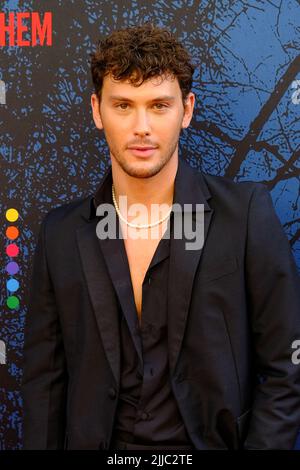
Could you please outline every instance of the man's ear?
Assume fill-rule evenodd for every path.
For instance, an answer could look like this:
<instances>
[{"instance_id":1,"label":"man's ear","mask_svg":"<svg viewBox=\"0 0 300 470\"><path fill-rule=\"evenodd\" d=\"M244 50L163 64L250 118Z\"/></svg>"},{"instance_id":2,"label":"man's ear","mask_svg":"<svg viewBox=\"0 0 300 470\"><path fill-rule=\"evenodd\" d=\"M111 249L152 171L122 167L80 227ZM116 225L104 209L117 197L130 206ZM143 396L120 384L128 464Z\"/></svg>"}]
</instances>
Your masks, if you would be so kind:
<instances>
[{"instance_id":1,"label":"man's ear","mask_svg":"<svg viewBox=\"0 0 300 470\"><path fill-rule=\"evenodd\" d=\"M189 125L192 118L195 101L195 97L194 93L190 92L187 96L185 100L184 109L184 114L182 122L182 128L187 128Z\"/></svg>"},{"instance_id":2,"label":"man's ear","mask_svg":"<svg viewBox=\"0 0 300 470\"><path fill-rule=\"evenodd\" d=\"M101 130L103 129L102 118L101 120L100 109L100 104L98 96L94 93L91 96L91 103L93 118L95 124L98 129Z\"/></svg>"}]
</instances>

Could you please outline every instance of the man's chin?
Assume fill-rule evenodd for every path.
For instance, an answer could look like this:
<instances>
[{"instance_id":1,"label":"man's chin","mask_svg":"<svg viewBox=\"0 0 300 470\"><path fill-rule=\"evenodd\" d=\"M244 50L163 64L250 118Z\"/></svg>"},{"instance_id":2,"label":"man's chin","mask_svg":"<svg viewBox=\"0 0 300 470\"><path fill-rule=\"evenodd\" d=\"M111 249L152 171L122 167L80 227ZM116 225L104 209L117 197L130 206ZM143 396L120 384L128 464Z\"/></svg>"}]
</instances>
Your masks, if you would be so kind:
<instances>
[{"instance_id":1,"label":"man's chin","mask_svg":"<svg viewBox=\"0 0 300 470\"><path fill-rule=\"evenodd\" d=\"M146 162L142 165L137 165L133 164L131 165L126 164L121 166L124 172L128 175L135 178L150 178L154 176L160 172L164 166L164 164L159 164L153 165L145 164Z\"/></svg>"},{"instance_id":2,"label":"man's chin","mask_svg":"<svg viewBox=\"0 0 300 470\"><path fill-rule=\"evenodd\" d=\"M137 170L132 170L125 172L130 176L136 178L144 179L153 177L154 176L159 173L160 170L156 171L144 170L135 169Z\"/></svg>"}]
</instances>

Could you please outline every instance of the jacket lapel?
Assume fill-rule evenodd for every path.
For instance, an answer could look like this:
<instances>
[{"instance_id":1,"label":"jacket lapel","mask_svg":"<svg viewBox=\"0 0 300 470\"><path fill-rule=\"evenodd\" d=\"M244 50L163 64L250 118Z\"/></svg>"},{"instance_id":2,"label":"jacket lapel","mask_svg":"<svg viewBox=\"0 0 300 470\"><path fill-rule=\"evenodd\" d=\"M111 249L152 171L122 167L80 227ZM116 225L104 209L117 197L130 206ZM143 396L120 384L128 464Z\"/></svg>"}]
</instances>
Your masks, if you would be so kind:
<instances>
[{"instance_id":1,"label":"jacket lapel","mask_svg":"<svg viewBox=\"0 0 300 470\"><path fill-rule=\"evenodd\" d=\"M111 282L103 265L103 260L96 233L96 226L98 221L96 218L77 229L77 239L83 270L85 276L89 294L107 358L109 362L114 376L117 383L119 383L120 371L120 345L116 338L119 338L119 327L118 308Z\"/></svg>"},{"instance_id":2,"label":"jacket lapel","mask_svg":"<svg viewBox=\"0 0 300 470\"><path fill-rule=\"evenodd\" d=\"M196 204L203 204L204 212L204 242L202 248L195 250L186 250L186 243L192 242L185 236L184 229L182 238L171 237L169 277L168 286L168 333L169 355L170 375L174 374L184 334L185 327L187 322L194 278L204 247L213 212L207 201L211 197L207 186L201 173L196 172L185 162L179 158L179 164L175 182L174 203L179 203L184 211L184 204L192 204L193 219L196 224ZM203 229L201 222L197 226L197 232Z\"/></svg>"},{"instance_id":3,"label":"jacket lapel","mask_svg":"<svg viewBox=\"0 0 300 470\"><path fill-rule=\"evenodd\" d=\"M137 334L138 324L138 318L134 298L134 294L130 275L130 271L124 243L123 239L112 239L108 238L103 240L99 239L98 241L111 279L117 294L120 305L131 334L135 348L137 352L141 366L143 369L142 347L140 335ZM119 227L118 218L116 218L117 233L118 233Z\"/></svg>"}]
</instances>

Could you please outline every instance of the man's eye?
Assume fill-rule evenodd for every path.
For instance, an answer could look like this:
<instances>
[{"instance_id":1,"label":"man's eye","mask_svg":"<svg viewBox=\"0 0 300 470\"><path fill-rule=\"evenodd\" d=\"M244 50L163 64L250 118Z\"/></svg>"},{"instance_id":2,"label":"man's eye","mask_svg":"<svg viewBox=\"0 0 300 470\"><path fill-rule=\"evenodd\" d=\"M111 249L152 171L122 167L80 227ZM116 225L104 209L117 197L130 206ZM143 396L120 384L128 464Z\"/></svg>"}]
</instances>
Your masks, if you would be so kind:
<instances>
[{"instance_id":1,"label":"man's eye","mask_svg":"<svg viewBox=\"0 0 300 470\"><path fill-rule=\"evenodd\" d=\"M128 103L121 103L119 104L115 107L119 107L124 110L127 109Z\"/></svg>"},{"instance_id":2,"label":"man's eye","mask_svg":"<svg viewBox=\"0 0 300 470\"><path fill-rule=\"evenodd\" d=\"M126 110L128 107L129 106L128 103L120 103L116 105L116 107L122 109L122 110ZM154 106L155 108L160 110L168 107L166 106L168 105L166 105L162 103L155 103Z\"/></svg>"},{"instance_id":3,"label":"man's eye","mask_svg":"<svg viewBox=\"0 0 300 470\"><path fill-rule=\"evenodd\" d=\"M157 109L162 109L167 107L165 104L161 103L157 103L153 106L157 106L159 108Z\"/></svg>"}]
</instances>

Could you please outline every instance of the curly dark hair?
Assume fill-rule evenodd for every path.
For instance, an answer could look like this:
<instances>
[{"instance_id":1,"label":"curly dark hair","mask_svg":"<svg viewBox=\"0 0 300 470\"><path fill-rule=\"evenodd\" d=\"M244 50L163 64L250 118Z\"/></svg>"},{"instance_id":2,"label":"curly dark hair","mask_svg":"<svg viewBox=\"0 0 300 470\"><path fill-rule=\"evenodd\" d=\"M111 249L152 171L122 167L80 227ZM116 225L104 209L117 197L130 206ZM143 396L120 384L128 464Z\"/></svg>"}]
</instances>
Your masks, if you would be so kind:
<instances>
[{"instance_id":1,"label":"curly dark hair","mask_svg":"<svg viewBox=\"0 0 300 470\"><path fill-rule=\"evenodd\" d=\"M142 25L130 27L112 32L108 37L99 40L96 51L90 55L91 59L91 71L94 87L99 100L101 100L101 93L104 77L110 73L115 80L129 80L133 86L140 86L144 81L153 77L169 75L177 77L182 94L183 103L192 87L192 78L195 68L186 49L181 45L173 34L166 29L160 28L155 26L151 23L146 23Z\"/></svg>"}]
</instances>

